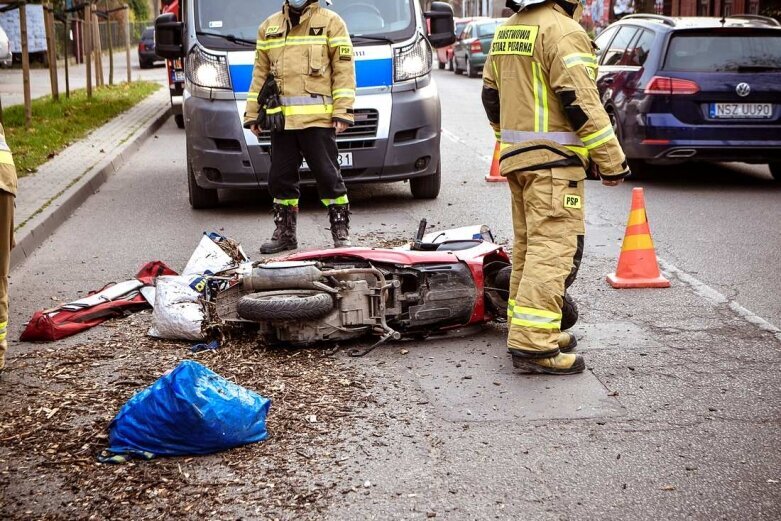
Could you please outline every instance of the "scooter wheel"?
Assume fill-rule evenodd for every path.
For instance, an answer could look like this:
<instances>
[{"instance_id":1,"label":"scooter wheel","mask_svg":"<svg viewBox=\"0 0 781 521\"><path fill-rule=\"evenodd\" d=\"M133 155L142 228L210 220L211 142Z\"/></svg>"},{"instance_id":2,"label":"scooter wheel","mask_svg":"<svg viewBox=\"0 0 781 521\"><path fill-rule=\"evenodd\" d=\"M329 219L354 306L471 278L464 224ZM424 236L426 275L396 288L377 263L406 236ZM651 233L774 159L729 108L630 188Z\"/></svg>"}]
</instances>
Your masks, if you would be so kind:
<instances>
[{"instance_id":1,"label":"scooter wheel","mask_svg":"<svg viewBox=\"0 0 781 521\"><path fill-rule=\"evenodd\" d=\"M241 298L238 305L238 315L244 319L259 322L263 321L306 320L319 318L329 313L334 308L334 301L330 294L323 292L308 290L284 290L255 293L247 295Z\"/></svg>"}]
</instances>

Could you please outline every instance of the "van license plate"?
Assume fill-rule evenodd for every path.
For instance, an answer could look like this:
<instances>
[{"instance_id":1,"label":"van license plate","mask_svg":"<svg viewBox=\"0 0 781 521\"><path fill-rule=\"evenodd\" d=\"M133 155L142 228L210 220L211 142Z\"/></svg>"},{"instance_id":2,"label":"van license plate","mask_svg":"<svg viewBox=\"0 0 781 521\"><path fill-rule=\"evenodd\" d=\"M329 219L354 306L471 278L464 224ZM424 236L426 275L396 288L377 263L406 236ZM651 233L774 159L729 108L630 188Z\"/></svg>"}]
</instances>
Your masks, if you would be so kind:
<instances>
[{"instance_id":1,"label":"van license plate","mask_svg":"<svg viewBox=\"0 0 781 521\"><path fill-rule=\"evenodd\" d=\"M773 115L773 107L771 103L714 103L710 105L710 118L715 119L770 119Z\"/></svg>"},{"instance_id":2,"label":"van license plate","mask_svg":"<svg viewBox=\"0 0 781 521\"><path fill-rule=\"evenodd\" d=\"M341 168L349 168L353 166L353 153L350 152L346 153L340 153L338 157L338 163ZM310 169L305 159L301 167L301 171L309 171Z\"/></svg>"}]
</instances>

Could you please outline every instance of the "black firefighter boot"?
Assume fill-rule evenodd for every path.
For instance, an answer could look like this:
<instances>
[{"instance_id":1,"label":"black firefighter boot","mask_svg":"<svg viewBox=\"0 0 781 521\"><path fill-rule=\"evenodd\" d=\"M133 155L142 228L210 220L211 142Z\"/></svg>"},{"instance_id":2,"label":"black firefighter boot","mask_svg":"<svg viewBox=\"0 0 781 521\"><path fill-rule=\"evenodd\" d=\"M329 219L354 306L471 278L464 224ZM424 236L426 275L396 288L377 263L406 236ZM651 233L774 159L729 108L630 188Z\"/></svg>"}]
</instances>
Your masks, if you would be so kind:
<instances>
[{"instance_id":1,"label":"black firefighter boot","mask_svg":"<svg viewBox=\"0 0 781 521\"><path fill-rule=\"evenodd\" d=\"M276 228L270 241L263 244L260 250L261 254L272 254L284 251L297 249L296 228L297 224L298 206L294 206L275 204L273 206L273 217Z\"/></svg>"},{"instance_id":2,"label":"black firefighter boot","mask_svg":"<svg viewBox=\"0 0 781 521\"><path fill-rule=\"evenodd\" d=\"M348 204L337 204L328 206L331 228L330 228L335 248L351 247L352 244L349 238L349 217L350 213Z\"/></svg>"}]
</instances>

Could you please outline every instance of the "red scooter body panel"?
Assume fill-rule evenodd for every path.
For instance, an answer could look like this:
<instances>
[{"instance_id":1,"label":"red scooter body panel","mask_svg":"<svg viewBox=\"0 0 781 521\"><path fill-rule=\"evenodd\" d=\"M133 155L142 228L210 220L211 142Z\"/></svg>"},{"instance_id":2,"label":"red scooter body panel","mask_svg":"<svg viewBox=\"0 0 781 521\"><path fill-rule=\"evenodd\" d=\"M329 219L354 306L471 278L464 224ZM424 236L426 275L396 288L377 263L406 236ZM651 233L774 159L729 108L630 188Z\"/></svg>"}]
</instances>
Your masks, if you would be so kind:
<instances>
[{"instance_id":1,"label":"red scooter body panel","mask_svg":"<svg viewBox=\"0 0 781 521\"><path fill-rule=\"evenodd\" d=\"M455 251L425 251L359 247L308 251L296 253L284 259L290 261L313 261L337 257L353 258L381 263L405 266L413 266L423 264L445 264L462 262L466 264L473 278L476 301L470 320L467 325L473 325L485 323L494 317L487 315L484 294L485 281L484 274L484 257L490 254L497 253L501 258L509 263L509 258L502 246L486 241L476 242L474 247Z\"/></svg>"},{"instance_id":2,"label":"red scooter body panel","mask_svg":"<svg viewBox=\"0 0 781 521\"><path fill-rule=\"evenodd\" d=\"M420 251L410 251L379 248L352 247L346 248L308 251L294 254L284 259L291 261L312 261L325 258L342 257L350 257L370 261L409 266L420 264L440 264L457 263L460 259L456 252Z\"/></svg>"}]
</instances>

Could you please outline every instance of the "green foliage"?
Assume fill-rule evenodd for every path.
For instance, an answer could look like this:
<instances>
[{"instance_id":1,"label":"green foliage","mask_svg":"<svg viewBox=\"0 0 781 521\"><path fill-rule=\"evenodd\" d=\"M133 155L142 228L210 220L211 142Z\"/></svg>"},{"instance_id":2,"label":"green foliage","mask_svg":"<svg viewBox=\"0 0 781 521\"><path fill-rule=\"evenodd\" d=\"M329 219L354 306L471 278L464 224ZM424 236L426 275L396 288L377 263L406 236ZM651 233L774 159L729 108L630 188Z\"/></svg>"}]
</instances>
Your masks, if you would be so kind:
<instances>
[{"instance_id":1,"label":"green foliage","mask_svg":"<svg viewBox=\"0 0 781 521\"><path fill-rule=\"evenodd\" d=\"M19 177L23 177L32 172L71 143L82 138L89 133L135 105L161 87L158 83L144 82L132 83L94 89L92 101L87 99L86 90L82 89L71 92L71 98L61 97L59 102L55 102L49 97L40 98L32 101L32 127L25 131L24 118L24 107L20 105L11 106L4 110L4 125L8 144L13 154Z\"/></svg>"},{"instance_id":2,"label":"green foliage","mask_svg":"<svg viewBox=\"0 0 781 521\"><path fill-rule=\"evenodd\" d=\"M150 17L149 6L147 0L128 0L127 3L130 7L135 16L135 20L148 20Z\"/></svg>"}]
</instances>

